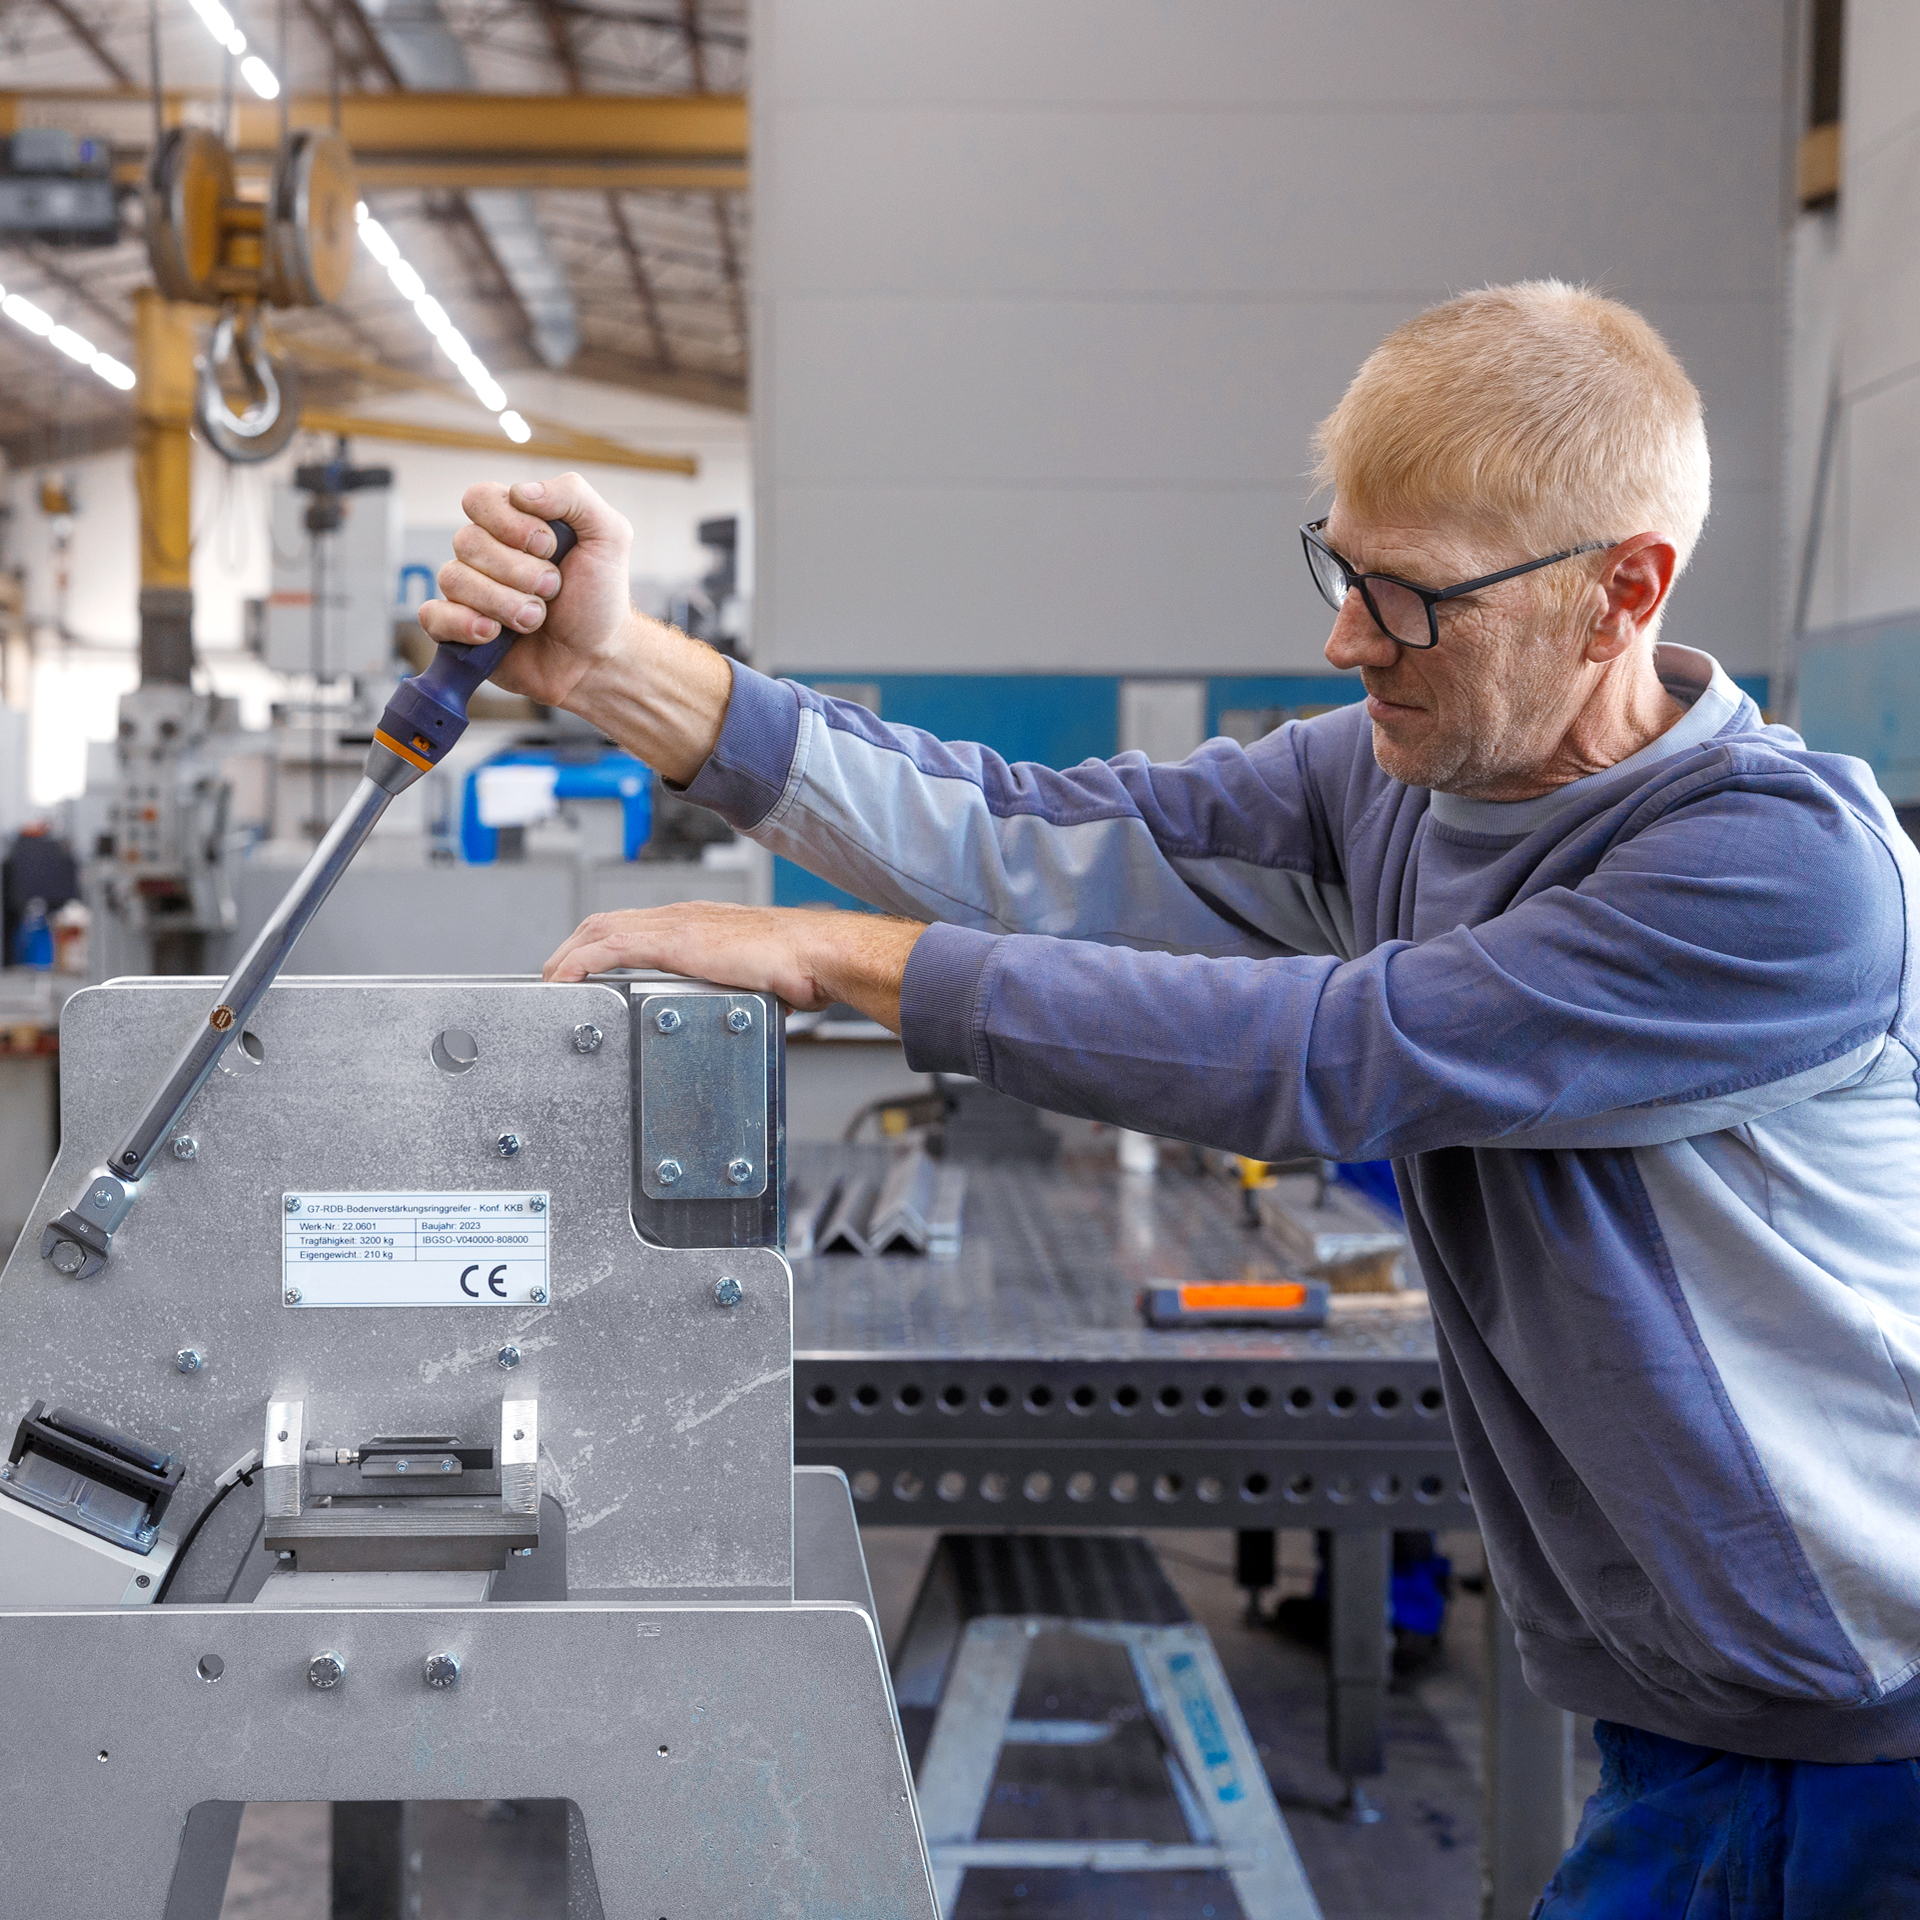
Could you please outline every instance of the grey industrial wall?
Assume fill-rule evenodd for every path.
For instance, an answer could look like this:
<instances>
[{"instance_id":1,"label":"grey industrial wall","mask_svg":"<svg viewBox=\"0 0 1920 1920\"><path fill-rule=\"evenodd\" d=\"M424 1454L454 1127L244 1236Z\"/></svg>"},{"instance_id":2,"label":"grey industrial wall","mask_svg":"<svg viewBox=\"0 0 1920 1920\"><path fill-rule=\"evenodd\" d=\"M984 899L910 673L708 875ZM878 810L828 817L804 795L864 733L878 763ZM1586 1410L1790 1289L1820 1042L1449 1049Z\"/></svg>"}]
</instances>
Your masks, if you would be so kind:
<instances>
[{"instance_id":1,"label":"grey industrial wall","mask_svg":"<svg viewBox=\"0 0 1920 1920\"><path fill-rule=\"evenodd\" d=\"M1789 0L756 0L754 11L756 638L762 660L804 674L1318 671L1325 623L1297 553L1309 432L1380 334L1431 300L1491 280L1551 274L1588 280L1642 307L1667 334L1706 393L1716 465L1716 511L1670 629L1747 673L1768 669L1779 612Z\"/></svg>"}]
</instances>

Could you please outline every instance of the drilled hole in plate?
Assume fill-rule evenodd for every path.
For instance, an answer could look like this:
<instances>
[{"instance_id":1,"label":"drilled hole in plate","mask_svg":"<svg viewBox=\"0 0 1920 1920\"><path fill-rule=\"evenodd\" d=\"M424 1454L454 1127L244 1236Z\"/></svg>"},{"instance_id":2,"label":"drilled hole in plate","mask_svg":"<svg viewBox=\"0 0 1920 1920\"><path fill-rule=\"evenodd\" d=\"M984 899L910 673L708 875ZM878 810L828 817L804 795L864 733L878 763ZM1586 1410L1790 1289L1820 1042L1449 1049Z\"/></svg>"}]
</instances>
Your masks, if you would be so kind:
<instances>
[{"instance_id":1,"label":"drilled hole in plate","mask_svg":"<svg viewBox=\"0 0 1920 1920\"><path fill-rule=\"evenodd\" d=\"M238 1046L238 1053L249 1063L256 1066L263 1064L266 1057L266 1050L260 1037L249 1028L242 1032Z\"/></svg>"},{"instance_id":2,"label":"drilled hole in plate","mask_svg":"<svg viewBox=\"0 0 1920 1920\"><path fill-rule=\"evenodd\" d=\"M463 1029L449 1028L438 1034L432 1044L431 1053L435 1065L450 1076L466 1072L477 1063L479 1052L477 1041L471 1033Z\"/></svg>"},{"instance_id":3,"label":"drilled hole in plate","mask_svg":"<svg viewBox=\"0 0 1920 1920\"><path fill-rule=\"evenodd\" d=\"M201 1657L197 1664L197 1671L200 1678L209 1683L217 1682L224 1673L224 1662L221 1656L210 1653Z\"/></svg>"}]
</instances>

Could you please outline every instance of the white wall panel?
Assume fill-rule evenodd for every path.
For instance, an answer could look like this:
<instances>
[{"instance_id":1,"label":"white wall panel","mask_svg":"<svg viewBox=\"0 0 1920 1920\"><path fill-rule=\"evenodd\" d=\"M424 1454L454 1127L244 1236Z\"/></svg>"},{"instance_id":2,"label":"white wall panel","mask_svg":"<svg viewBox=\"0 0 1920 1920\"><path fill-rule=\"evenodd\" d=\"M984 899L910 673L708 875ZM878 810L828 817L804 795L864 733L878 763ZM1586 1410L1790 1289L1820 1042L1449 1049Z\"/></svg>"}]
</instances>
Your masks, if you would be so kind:
<instances>
[{"instance_id":1,"label":"white wall panel","mask_svg":"<svg viewBox=\"0 0 1920 1920\"><path fill-rule=\"evenodd\" d=\"M1333 6L1281 0L758 0L755 12L755 463L761 656L792 670L1316 670L1326 624L1296 550L1312 429L1383 332L1434 299L1492 280L1553 274L1588 280L1640 306L1667 334L1706 394L1720 490L1713 521L1674 616L1740 672L1769 666L1777 621L1784 326L1786 0L1615 0L1606 7L1542 7L1519 0L1348 0Z\"/></svg>"}]
</instances>

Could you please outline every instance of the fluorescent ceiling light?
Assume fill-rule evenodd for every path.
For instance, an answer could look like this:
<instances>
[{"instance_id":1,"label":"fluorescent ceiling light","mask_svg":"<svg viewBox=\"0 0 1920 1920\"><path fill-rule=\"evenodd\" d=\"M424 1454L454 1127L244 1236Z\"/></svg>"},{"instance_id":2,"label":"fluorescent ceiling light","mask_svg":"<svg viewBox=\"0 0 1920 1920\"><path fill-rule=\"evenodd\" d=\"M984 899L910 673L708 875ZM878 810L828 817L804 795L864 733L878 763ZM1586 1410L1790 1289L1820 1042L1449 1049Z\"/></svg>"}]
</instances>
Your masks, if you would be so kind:
<instances>
[{"instance_id":1,"label":"fluorescent ceiling light","mask_svg":"<svg viewBox=\"0 0 1920 1920\"><path fill-rule=\"evenodd\" d=\"M57 323L42 309L19 294L10 294L0 287L0 314L27 332L43 339L77 363L86 367L120 391L130 391L136 383L134 372L112 356L101 351L83 335L71 328Z\"/></svg>"},{"instance_id":2,"label":"fluorescent ceiling light","mask_svg":"<svg viewBox=\"0 0 1920 1920\"><path fill-rule=\"evenodd\" d=\"M504 434L518 445L530 440L532 429L519 413L508 408L506 393L475 353L439 301L427 292L422 277L405 259L392 237L361 202L356 208L360 240L396 288L487 409L495 414Z\"/></svg>"}]
</instances>

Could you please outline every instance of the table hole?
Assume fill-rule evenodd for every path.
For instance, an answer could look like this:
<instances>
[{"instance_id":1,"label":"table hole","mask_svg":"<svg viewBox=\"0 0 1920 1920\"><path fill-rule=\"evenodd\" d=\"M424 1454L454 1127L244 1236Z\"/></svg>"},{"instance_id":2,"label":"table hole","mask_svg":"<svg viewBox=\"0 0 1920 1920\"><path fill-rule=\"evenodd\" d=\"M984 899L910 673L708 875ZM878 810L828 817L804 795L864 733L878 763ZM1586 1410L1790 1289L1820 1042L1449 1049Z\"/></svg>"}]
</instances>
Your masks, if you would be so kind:
<instances>
[{"instance_id":1,"label":"table hole","mask_svg":"<svg viewBox=\"0 0 1920 1920\"><path fill-rule=\"evenodd\" d=\"M1399 1389L1391 1385L1385 1385L1377 1389L1373 1397L1373 1406L1376 1412L1385 1415L1390 1415L1396 1412L1401 1404L1401 1395Z\"/></svg>"},{"instance_id":2,"label":"table hole","mask_svg":"<svg viewBox=\"0 0 1920 1920\"><path fill-rule=\"evenodd\" d=\"M1138 1388L1130 1384L1123 1384L1114 1391L1111 1403L1113 1410L1118 1413L1129 1414L1137 1408L1141 1397Z\"/></svg>"},{"instance_id":3,"label":"table hole","mask_svg":"<svg viewBox=\"0 0 1920 1920\"><path fill-rule=\"evenodd\" d=\"M897 1500L909 1503L917 1501L925 1490L925 1483L921 1476L908 1468L897 1473L893 1482L893 1493Z\"/></svg>"},{"instance_id":4,"label":"table hole","mask_svg":"<svg viewBox=\"0 0 1920 1920\"><path fill-rule=\"evenodd\" d=\"M871 1383L862 1383L855 1391L852 1397L853 1404L857 1411L870 1414L878 1405L881 1397L879 1389Z\"/></svg>"},{"instance_id":5,"label":"table hole","mask_svg":"<svg viewBox=\"0 0 1920 1920\"><path fill-rule=\"evenodd\" d=\"M949 1412L956 1412L965 1406L967 1399L966 1389L958 1383L951 1383L942 1389L939 1398L939 1404L942 1410Z\"/></svg>"},{"instance_id":6,"label":"table hole","mask_svg":"<svg viewBox=\"0 0 1920 1920\"><path fill-rule=\"evenodd\" d=\"M1034 1385L1027 1394L1025 1401L1025 1409L1031 1414L1043 1414L1050 1410L1054 1396L1050 1386L1043 1382Z\"/></svg>"},{"instance_id":7,"label":"table hole","mask_svg":"<svg viewBox=\"0 0 1920 1920\"><path fill-rule=\"evenodd\" d=\"M956 1502L964 1497L967 1485L966 1476L959 1471L951 1469L940 1474L936 1482L936 1493L941 1500L950 1503Z\"/></svg>"},{"instance_id":8,"label":"table hole","mask_svg":"<svg viewBox=\"0 0 1920 1920\"><path fill-rule=\"evenodd\" d=\"M1424 1504L1433 1504L1443 1496L1445 1489L1444 1480L1440 1475L1428 1474L1421 1477L1415 1487L1415 1499Z\"/></svg>"},{"instance_id":9,"label":"table hole","mask_svg":"<svg viewBox=\"0 0 1920 1920\"><path fill-rule=\"evenodd\" d=\"M877 1471L868 1468L856 1471L850 1482L854 1497L863 1502L870 1502L877 1498L880 1488L880 1476Z\"/></svg>"},{"instance_id":10,"label":"table hole","mask_svg":"<svg viewBox=\"0 0 1920 1920\"><path fill-rule=\"evenodd\" d=\"M992 1503L1005 1502L1012 1487L1008 1474L994 1470L982 1476L979 1485L981 1497Z\"/></svg>"},{"instance_id":11,"label":"table hole","mask_svg":"<svg viewBox=\"0 0 1920 1920\"><path fill-rule=\"evenodd\" d=\"M1156 1406L1160 1412L1169 1414L1178 1410L1182 1403L1184 1396L1182 1390L1176 1385L1169 1384L1162 1387L1156 1397Z\"/></svg>"},{"instance_id":12,"label":"table hole","mask_svg":"<svg viewBox=\"0 0 1920 1920\"><path fill-rule=\"evenodd\" d=\"M435 1065L446 1074L457 1075L466 1072L476 1064L479 1054L477 1041L470 1032L459 1028L449 1028L438 1034L432 1044L431 1053Z\"/></svg>"},{"instance_id":13,"label":"table hole","mask_svg":"<svg viewBox=\"0 0 1920 1920\"><path fill-rule=\"evenodd\" d=\"M1335 1388L1329 1396L1328 1404L1331 1411L1337 1415L1343 1416L1352 1412L1358 1402L1358 1394L1350 1385L1343 1385Z\"/></svg>"},{"instance_id":14,"label":"table hole","mask_svg":"<svg viewBox=\"0 0 1920 1920\"><path fill-rule=\"evenodd\" d=\"M1154 1478L1153 1493L1156 1500L1166 1504L1178 1501L1185 1489L1183 1476L1173 1473L1161 1473Z\"/></svg>"},{"instance_id":15,"label":"table hole","mask_svg":"<svg viewBox=\"0 0 1920 1920\"><path fill-rule=\"evenodd\" d=\"M1357 1488L1352 1475L1337 1475L1326 1484L1327 1498L1336 1504L1350 1504L1356 1496Z\"/></svg>"},{"instance_id":16,"label":"table hole","mask_svg":"<svg viewBox=\"0 0 1920 1920\"><path fill-rule=\"evenodd\" d=\"M1205 1475L1196 1480L1195 1489L1197 1498L1204 1504L1217 1504L1224 1498L1225 1488L1223 1481L1217 1476Z\"/></svg>"},{"instance_id":17,"label":"table hole","mask_svg":"<svg viewBox=\"0 0 1920 1920\"><path fill-rule=\"evenodd\" d=\"M1224 1408L1227 1398L1225 1389L1216 1384L1205 1387L1199 1397L1199 1404L1203 1412L1210 1414L1217 1414Z\"/></svg>"},{"instance_id":18,"label":"table hole","mask_svg":"<svg viewBox=\"0 0 1920 1920\"><path fill-rule=\"evenodd\" d=\"M1242 1411L1249 1415L1258 1415L1264 1413L1270 1403L1271 1396L1267 1388L1260 1385L1255 1385L1248 1388L1241 1401Z\"/></svg>"},{"instance_id":19,"label":"table hole","mask_svg":"<svg viewBox=\"0 0 1920 1920\"><path fill-rule=\"evenodd\" d=\"M923 1402L924 1396L923 1391L917 1384L907 1383L900 1388L895 1398L895 1406L898 1411L911 1414L918 1411Z\"/></svg>"},{"instance_id":20,"label":"table hole","mask_svg":"<svg viewBox=\"0 0 1920 1920\"><path fill-rule=\"evenodd\" d=\"M1252 1501L1264 1500L1269 1494L1271 1484L1267 1473L1255 1471L1246 1475L1241 1482L1241 1498Z\"/></svg>"},{"instance_id":21,"label":"table hole","mask_svg":"<svg viewBox=\"0 0 1920 1920\"><path fill-rule=\"evenodd\" d=\"M1052 1475L1043 1471L1034 1471L1026 1476L1022 1488L1023 1495L1029 1502L1042 1503L1050 1498L1053 1487Z\"/></svg>"},{"instance_id":22,"label":"table hole","mask_svg":"<svg viewBox=\"0 0 1920 1920\"><path fill-rule=\"evenodd\" d=\"M819 1382L811 1390L808 1397L808 1404L814 1412L824 1412L830 1409L835 1403L837 1396L835 1388L829 1382Z\"/></svg>"},{"instance_id":23,"label":"table hole","mask_svg":"<svg viewBox=\"0 0 1920 1920\"><path fill-rule=\"evenodd\" d=\"M1384 1473L1374 1477L1369 1489L1371 1498L1378 1504L1388 1504L1398 1501L1403 1491L1403 1485L1398 1476L1391 1473Z\"/></svg>"},{"instance_id":24,"label":"table hole","mask_svg":"<svg viewBox=\"0 0 1920 1920\"><path fill-rule=\"evenodd\" d=\"M1311 1500L1315 1490L1315 1479L1310 1473L1301 1472L1290 1476L1285 1483L1283 1490L1285 1498L1290 1502L1299 1503Z\"/></svg>"},{"instance_id":25,"label":"table hole","mask_svg":"<svg viewBox=\"0 0 1920 1920\"><path fill-rule=\"evenodd\" d=\"M1074 1412L1082 1414L1090 1412L1097 1403L1098 1395L1096 1389L1090 1385L1084 1383L1074 1387L1068 1397L1068 1404Z\"/></svg>"},{"instance_id":26,"label":"table hole","mask_svg":"<svg viewBox=\"0 0 1920 1920\"><path fill-rule=\"evenodd\" d=\"M1114 1501L1124 1504L1130 1503L1137 1498L1139 1490L1138 1476L1130 1471L1124 1471L1114 1475L1109 1486L1109 1494Z\"/></svg>"},{"instance_id":27,"label":"table hole","mask_svg":"<svg viewBox=\"0 0 1920 1920\"><path fill-rule=\"evenodd\" d=\"M1417 1403L1419 1410L1424 1414L1435 1415L1444 1410L1444 1395L1438 1387L1429 1386L1420 1392Z\"/></svg>"},{"instance_id":28,"label":"table hole","mask_svg":"<svg viewBox=\"0 0 1920 1920\"><path fill-rule=\"evenodd\" d=\"M1011 1403L1012 1397L1010 1390L1003 1384L996 1383L988 1386L981 1396L982 1408L991 1413L1005 1412Z\"/></svg>"},{"instance_id":29,"label":"table hole","mask_svg":"<svg viewBox=\"0 0 1920 1920\"><path fill-rule=\"evenodd\" d=\"M1089 1471L1079 1470L1069 1476L1065 1490L1069 1499L1077 1503L1083 1503L1094 1498L1098 1490L1097 1477Z\"/></svg>"}]
</instances>

